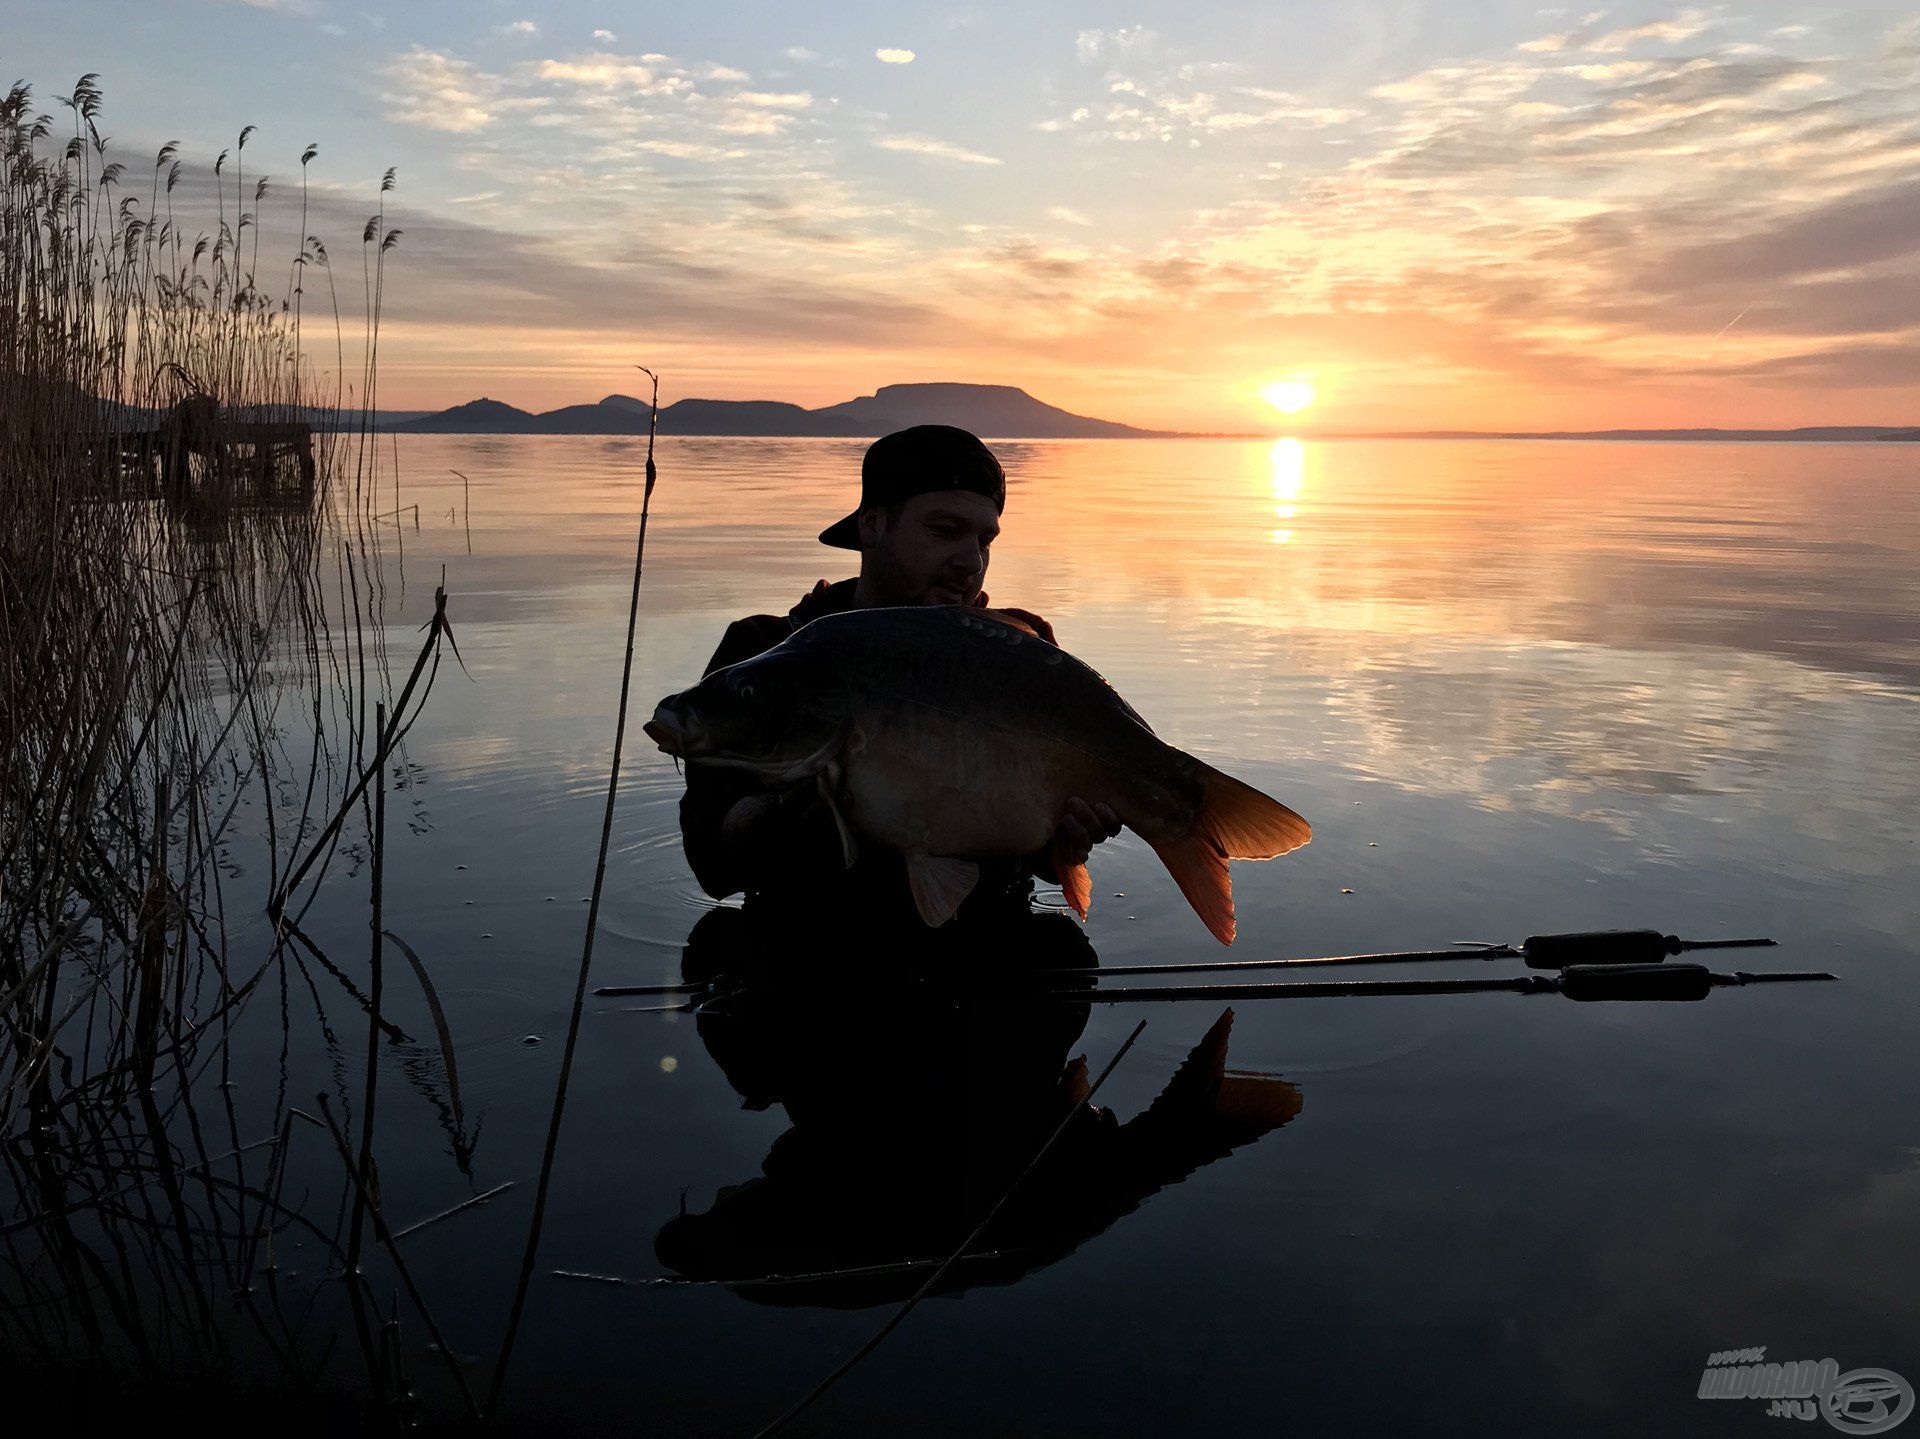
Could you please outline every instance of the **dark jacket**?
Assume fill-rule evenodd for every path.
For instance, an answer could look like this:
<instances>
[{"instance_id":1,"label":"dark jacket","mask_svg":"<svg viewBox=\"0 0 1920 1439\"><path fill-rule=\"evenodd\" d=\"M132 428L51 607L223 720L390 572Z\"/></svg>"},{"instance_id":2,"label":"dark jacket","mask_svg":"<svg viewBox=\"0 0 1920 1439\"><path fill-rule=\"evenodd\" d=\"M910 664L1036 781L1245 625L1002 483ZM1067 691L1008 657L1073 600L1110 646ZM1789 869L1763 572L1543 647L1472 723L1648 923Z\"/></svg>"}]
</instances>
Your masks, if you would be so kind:
<instances>
[{"instance_id":1,"label":"dark jacket","mask_svg":"<svg viewBox=\"0 0 1920 1439\"><path fill-rule=\"evenodd\" d=\"M811 786L802 785L784 796L766 850L773 858L752 873L724 848L720 833L727 814L742 798L769 793L769 789L744 771L689 763L679 815L684 848L695 877L705 892L719 899L745 890L793 901L818 902L835 911L850 903L873 908L877 919L898 919L912 914L911 894L901 856L870 842L861 842L854 868L846 869L839 837L831 815ZM757 657L813 619L854 609L855 579L829 584L822 580L785 615L756 614L731 623L703 673ZM980 885L962 908L963 916L981 906L1030 899L1033 875L1052 873L1044 857L1032 861L984 864ZM1052 629L1036 615L1013 611L1050 640Z\"/></svg>"}]
</instances>

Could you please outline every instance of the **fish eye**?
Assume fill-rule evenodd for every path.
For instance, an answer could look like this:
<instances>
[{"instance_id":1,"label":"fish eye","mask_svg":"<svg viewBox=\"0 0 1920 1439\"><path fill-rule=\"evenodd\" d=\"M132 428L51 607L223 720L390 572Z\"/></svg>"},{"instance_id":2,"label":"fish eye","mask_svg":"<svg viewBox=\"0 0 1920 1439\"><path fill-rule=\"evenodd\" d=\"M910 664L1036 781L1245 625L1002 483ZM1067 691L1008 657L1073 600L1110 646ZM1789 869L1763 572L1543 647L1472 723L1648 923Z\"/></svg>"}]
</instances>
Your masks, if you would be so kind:
<instances>
[{"instance_id":1,"label":"fish eye","mask_svg":"<svg viewBox=\"0 0 1920 1439\"><path fill-rule=\"evenodd\" d=\"M755 687L750 683L743 683L740 687L738 692L741 698L747 700L752 700L755 696Z\"/></svg>"}]
</instances>

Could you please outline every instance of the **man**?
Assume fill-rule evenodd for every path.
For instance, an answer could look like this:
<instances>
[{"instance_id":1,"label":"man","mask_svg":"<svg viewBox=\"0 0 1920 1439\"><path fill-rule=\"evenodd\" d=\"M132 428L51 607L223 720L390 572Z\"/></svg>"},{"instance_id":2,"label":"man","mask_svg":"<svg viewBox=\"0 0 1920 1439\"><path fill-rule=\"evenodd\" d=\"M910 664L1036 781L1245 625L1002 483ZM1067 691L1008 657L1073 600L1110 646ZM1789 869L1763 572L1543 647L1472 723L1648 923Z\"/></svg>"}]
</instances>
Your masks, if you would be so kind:
<instances>
[{"instance_id":1,"label":"man","mask_svg":"<svg viewBox=\"0 0 1920 1439\"><path fill-rule=\"evenodd\" d=\"M922 425L884 436L869 447L863 460L860 506L819 535L824 544L860 551L859 575L830 585L823 580L784 616L756 615L731 623L705 673L755 657L819 616L860 608L936 604L985 606L983 583L1006 495L1004 470L989 449L971 433L950 426ZM740 891L838 903L848 897L850 882L882 916L913 912L902 859L866 843L852 872L846 871L834 822L812 786L776 794L742 771L690 764L679 816L685 849L698 883L717 899ZM1050 856L1044 852L1025 861L983 867L982 880L960 914L1013 903L1025 906L1034 878L1057 879ZM1072 861L1084 863L1093 846L1117 833L1121 823L1109 807L1072 800L1058 822L1057 845ZM1051 643L1053 630L1038 616L1011 610Z\"/></svg>"}]
</instances>

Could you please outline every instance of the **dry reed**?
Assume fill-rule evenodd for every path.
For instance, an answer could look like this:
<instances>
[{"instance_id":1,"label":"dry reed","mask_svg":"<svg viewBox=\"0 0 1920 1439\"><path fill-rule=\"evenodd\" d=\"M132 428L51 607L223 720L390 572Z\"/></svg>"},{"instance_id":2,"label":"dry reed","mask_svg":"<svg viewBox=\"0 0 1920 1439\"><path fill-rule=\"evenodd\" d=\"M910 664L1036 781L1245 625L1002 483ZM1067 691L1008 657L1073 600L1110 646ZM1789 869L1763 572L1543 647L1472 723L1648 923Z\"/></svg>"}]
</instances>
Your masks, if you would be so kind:
<instances>
[{"instance_id":1,"label":"dry reed","mask_svg":"<svg viewBox=\"0 0 1920 1439\"><path fill-rule=\"evenodd\" d=\"M338 854L373 823L386 763L426 698L419 665L396 703L385 662L381 533L372 516L383 475L372 428L381 301L398 232L385 224L389 171L365 234L363 355L350 370L326 245L308 232L310 146L300 157L299 237L279 295L261 285L261 207L272 187L246 165L250 126L212 168L212 232L191 231L185 212L196 189L174 143L139 177L108 153L97 77L85 76L49 115L18 85L0 103L0 783L0 1223L0 1269L13 1302L0 1306L0 1345L41 1355L125 1355L153 1375L219 1369L237 1312L249 1337L302 1379L323 1367L280 1286L279 1237L294 1232L319 1245L368 1319L370 1380L376 1399L405 1386L394 1325L355 1263L367 1224L400 1263L373 1197L373 1055L369 1054L357 1157L346 1152L342 1202L352 1219L328 1231L285 1198L298 1109L286 1102L285 1050L271 1134L243 1139L229 1069L232 1028L245 1007L276 992L283 1027L302 985L331 1044L322 985L339 985L366 1014L370 1050L399 1032L381 1011L379 902L373 916L374 985L363 995L298 924ZM230 852L240 841L263 848L275 918L235 945ZM306 281L326 278L335 339L332 365L317 369L302 343ZM445 629L443 600L427 643L435 667ZM433 1000L449 1073L453 1045Z\"/></svg>"}]
</instances>

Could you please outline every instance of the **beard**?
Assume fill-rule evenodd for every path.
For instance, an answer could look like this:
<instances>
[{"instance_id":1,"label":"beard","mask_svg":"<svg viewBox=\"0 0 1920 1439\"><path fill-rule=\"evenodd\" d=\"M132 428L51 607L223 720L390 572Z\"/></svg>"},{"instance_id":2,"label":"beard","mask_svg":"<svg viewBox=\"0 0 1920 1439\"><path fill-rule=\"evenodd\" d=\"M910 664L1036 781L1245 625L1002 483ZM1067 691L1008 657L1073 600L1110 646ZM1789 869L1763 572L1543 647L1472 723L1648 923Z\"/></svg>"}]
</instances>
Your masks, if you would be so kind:
<instances>
[{"instance_id":1,"label":"beard","mask_svg":"<svg viewBox=\"0 0 1920 1439\"><path fill-rule=\"evenodd\" d=\"M861 579L876 601L885 605L906 606L971 603L981 589L981 575L959 576L944 568L929 574L880 549L863 555Z\"/></svg>"}]
</instances>

